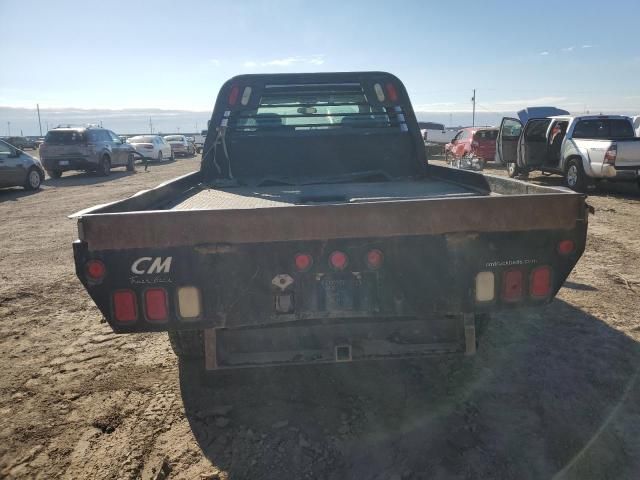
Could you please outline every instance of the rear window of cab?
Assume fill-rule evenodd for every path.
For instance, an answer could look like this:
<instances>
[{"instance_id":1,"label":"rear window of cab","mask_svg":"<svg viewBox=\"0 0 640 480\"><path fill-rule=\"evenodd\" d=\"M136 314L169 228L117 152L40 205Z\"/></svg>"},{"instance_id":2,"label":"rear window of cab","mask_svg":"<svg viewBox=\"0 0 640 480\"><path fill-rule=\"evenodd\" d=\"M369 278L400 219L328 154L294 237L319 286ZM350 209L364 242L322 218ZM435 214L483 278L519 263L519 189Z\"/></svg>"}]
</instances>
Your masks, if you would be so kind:
<instances>
[{"instance_id":1,"label":"rear window of cab","mask_svg":"<svg viewBox=\"0 0 640 480\"><path fill-rule=\"evenodd\" d=\"M624 119L591 119L587 120L582 120L577 123L574 129L573 136L575 138L593 139L606 138L632 138L635 136L631 122Z\"/></svg>"},{"instance_id":2,"label":"rear window of cab","mask_svg":"<svg viewBox=\"0 0 640 480\"><path fill-rule=\"evenodd\" d=\"M495 140L497 139L498 131L496 130L478 130L474 135L474 139L479 140Z\"/></svg>"}]
</instances>

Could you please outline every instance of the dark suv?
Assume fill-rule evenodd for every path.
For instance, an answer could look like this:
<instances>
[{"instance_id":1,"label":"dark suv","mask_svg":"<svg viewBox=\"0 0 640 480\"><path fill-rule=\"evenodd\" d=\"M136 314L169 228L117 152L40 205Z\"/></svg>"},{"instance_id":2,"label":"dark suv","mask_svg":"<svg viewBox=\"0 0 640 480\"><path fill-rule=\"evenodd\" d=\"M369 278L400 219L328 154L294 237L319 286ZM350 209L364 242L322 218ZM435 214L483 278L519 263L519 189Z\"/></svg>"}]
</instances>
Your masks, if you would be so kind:
<instances>
[{"instance_id":1,"label":"dark suv","mask_svg":"<svg viewBox=\"0 0 640 480\"><path fill-rule=\"evenodd\" d=\"M43 143L40 148L40 157L48 174L53 178L59 178L64 171L77 170L92 172L97 172L105 176L109 175L112 167L124 166L129 171L134 171L134 150L129 144L125 143L113 132L106 129L94 127L61 127L50 130L47 134Z\"/></svg>"}]
</instances>

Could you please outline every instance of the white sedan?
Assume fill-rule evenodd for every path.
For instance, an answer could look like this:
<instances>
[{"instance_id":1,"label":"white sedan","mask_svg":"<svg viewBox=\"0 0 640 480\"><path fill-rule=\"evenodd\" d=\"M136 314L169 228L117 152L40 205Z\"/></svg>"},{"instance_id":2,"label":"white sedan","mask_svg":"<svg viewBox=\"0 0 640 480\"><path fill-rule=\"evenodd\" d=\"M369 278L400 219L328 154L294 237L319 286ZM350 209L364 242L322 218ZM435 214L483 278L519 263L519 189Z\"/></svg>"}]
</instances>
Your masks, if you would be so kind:
<instances>
[{"instance_id":1,"label":"white sedan","mask_svg":"<svg viewBox=\"0 0 640 480\"><path fill-rule=\"evenodd\" d=\"M162 137L158 135L142 135L129 138L127 141L136 151L138 153L147 159L156 160L160 162L164 160L174 160L175 158L170 144Z\"/></svg>"},{"instance_id":2,"label":"white sedan","mask_svg":"<svg viewBox=\"0 0 640 480\"><path fill-rule=\"evenodd\" d=\"M186 156L194 156L196 152L194 144L188 140L186 136L182 135L170 135L163 138L170 144L175 156L179 155Z\"/></svg>"}]
</instances>

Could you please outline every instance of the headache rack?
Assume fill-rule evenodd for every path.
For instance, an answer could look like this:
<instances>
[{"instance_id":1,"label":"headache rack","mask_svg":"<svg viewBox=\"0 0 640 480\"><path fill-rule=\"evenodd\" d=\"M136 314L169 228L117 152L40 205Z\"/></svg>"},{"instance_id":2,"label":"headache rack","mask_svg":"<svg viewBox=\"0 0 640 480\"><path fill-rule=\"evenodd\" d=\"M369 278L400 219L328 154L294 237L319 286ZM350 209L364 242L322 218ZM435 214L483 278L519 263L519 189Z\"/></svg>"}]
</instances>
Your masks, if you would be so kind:
<instances>
[{"instance_id":1,"label":"headache rack","mask_svg":"<svg viewBox=\"0 0 640 480\"><path fill-rule=\"evenodd\" d=\"M369 170L391 165L400 167L400 175L411 175L420 172L426 163L423 145L405 88L395 76L379 72L364 73L252 75L234 77L221 88L210 124L217 134L206 137L203 159L203 170L208 178L255 176L274 174L308 175ZM283 149L280 139L287 136L287 148ZM327 162L327 168L318 167Z\"/></svg>"}]
</instances>

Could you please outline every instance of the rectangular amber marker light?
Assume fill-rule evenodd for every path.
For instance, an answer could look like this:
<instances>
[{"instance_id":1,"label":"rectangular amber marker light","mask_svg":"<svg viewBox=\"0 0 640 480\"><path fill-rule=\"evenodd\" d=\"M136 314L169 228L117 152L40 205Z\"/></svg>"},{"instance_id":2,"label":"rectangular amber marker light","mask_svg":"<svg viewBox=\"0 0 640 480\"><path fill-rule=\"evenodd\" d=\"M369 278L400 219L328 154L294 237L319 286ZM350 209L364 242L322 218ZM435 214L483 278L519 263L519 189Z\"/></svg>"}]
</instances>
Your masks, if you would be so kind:
<instances>
[{"instance_id":1,"label":"rectangular amber marker light","mask_svg":"<svg viewBox=\"0 0 640 480\"><path fill-rule=\"evenodd\" d=\"M483 272L479 272L476 277L476 302L483 302L492 301L495 296L495 280L494 273L489 271L485 271Z\"/></svg>"},{"instance_id":2,"label":"rectangular amber marker light","mask_svg":"<svg viewBox=\"0 0 640 480\"><path fill-rule=\"evenodd\" d=\"M201 298L200 291L198 288L191 286L187 286L178 288L178 307L180 316L186 320L193 320L199 318L201 313Z\"/></svg>"}]
</instances>

